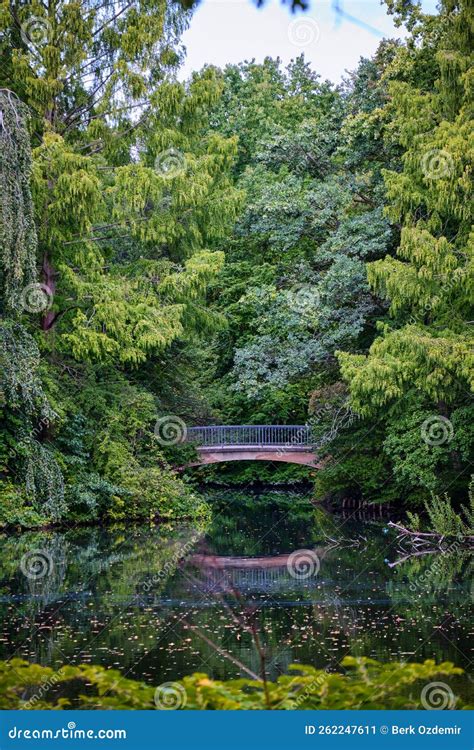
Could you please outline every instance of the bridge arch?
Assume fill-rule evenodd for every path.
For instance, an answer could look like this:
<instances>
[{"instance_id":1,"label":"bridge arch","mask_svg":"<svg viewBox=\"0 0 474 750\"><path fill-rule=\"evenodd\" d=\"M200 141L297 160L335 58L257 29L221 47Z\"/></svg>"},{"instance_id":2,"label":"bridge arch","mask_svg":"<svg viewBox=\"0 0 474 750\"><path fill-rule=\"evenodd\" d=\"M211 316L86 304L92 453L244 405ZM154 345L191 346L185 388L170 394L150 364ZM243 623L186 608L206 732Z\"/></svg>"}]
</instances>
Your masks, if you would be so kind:
<instances>
[{"instance_id":1,"label":"bridge arch","mask_svg":"<svg viewBox=\"0 0 474 750\"><path fill-rule=\"evenodd\" d=\"M313 447L311 426L305 425L213 425L209 426L188 428L186 441L195 445L198 455L198 460L188 463L187 467L201 466L232 461L265 461L291 463L320 469L321 463Z\"/></svg>"}]
</instances>

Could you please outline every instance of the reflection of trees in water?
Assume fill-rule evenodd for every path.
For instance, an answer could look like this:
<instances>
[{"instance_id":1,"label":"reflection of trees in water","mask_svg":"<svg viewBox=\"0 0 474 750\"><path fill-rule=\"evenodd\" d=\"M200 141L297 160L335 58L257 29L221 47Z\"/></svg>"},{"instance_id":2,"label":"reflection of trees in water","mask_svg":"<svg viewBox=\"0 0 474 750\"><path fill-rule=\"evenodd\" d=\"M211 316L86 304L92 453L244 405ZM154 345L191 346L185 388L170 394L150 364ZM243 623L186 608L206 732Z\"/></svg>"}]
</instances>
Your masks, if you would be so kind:
<instances>
[{"instance_id":1,"label":"reflection of trees in water","mask_svg":"<svg viewBox=\"0 0 474 750\"><path fill-rule=\"evenodd\" d=\"M215 519L208 531L207 541L214 554L259 556L274 554L288 539L287 550L294 549L320 540L325 527L332 528L331 515L311 505L311 497L295 492L274 491L262 493L249 491L243 492L233 491L215 491L206 493L206 498L215 510Z\"/></svg>"},{"instance_id":2,"label":"reflection of trees in water","mask_svg":"<svg viewBox=\"0 0 474 750\"><path fill-rule=\"evenodd\" d=\"M37 615L55 603L60 597L65 584L70 552L70 545L63 535L56 532L27 532L21 535L6 536L0 537L0 577L1 599L8 603L10 594L17 611L30 621L34 621ZM40 563L35 576L34 559L39 559Z\"/></svg>"},{"instance_id":3,"label":"reflection of trees in water","mask_svg":"<svg viewBox=\"0 0 474 750\"><path fill-rule=\"evenodd\" d=\"M134 595L149 578L153 579L152 585L157 588L170 577L184 554L189 554L192 547L187 544L191 538L198 539L201 532L194 528L182 526L165 530L156 527L140 530L125 531L89 529L87 535L74 532L43 532L18 536L4 537L0 542L1 563L0 570L0 579L4 594L10 592L20 598L43 597L46 603L59 596L79 594L83 592L96 592L107 591L110 595L127 596ZM51 573L36 581L31 581L20 572L21 557L32 550L41 550L53 560Z\"/></svg>"},{"instance_id":4,"label":"reflection of trees in water","mask_svg":"<svg viewBox=\"0 0 474 750\"><path fill-rule=\"evenodd\" d=\"M400 632L397 643L401 652L413 653L413 647L406 635L411 629L418 629L422 641L424 658L433 658L441 661L449 658L459 664L461 655L469 652L469 631L472 615L472 608L469 599L469 589L473 571L472 555L466 550L459 550L450 554L436 554L407 559L393 571L396 575L387 584L387 591L391 598L393 610L405 626ZM457 645L451 649L447 658L447 651L450 643ZM417 650L417 657L421 654Z\"/></svg>"},{"instance_id":5,"label":"reflection of trees in water","mask_svg":"<svg viewBox=\"0 0 474 750\"><path fill-rule=\"evenodd\" d=\"M387 589L394 604L402 604L415 613L422 613L424 609L430 608L434 604L449 596L450 606L462 606L467 604L469 598L468 593L474 570L472 551L460 549L449 553L435 553L421 557L410 557L404 560L402 564L395 569L396 579L388 582Z\"/></svg>"},{"instance_id":6,"label":"reflection of trees in water","mask_svg":"<svg viewBox=\"0 0 474 750\"><path fill-rule=\"evenodd\" d=\"M215 649L214 644L258 673L259 654L249 631L235 622L245 609L252 611L265 647L267 674L274 678L294 662L333 667L345 653L371 655L384 661L413 652L424 639L428 642L422 657L454 658L445 645L432 637L434 611L451 614L465 623L467 592L460 586L460 576L468 575L468 560L460 567L460 557L449 561L444 557L428 596L426 591L412 586L431 564L425 557L390 570L384 561L390 544L379 523L357 524L310 508L303 514L300 508L267 548L259 540L282 511L257 514L253 504L232 518L234 536L230 544L225 543L225 525L217 514L211 535L194 540L194 529L184 525L110 530L86 529L62 533L46 532L0 538L3 632L13 646L24 643L23 655L44 664L87 661L121 668L137 678L155 682L202 670L221 678L239 675L238 666ZM54 575L34 597L18 568L22 553L31 549L46 548L58 564ZM299 549L316 549L321 559L320 573L311 580L291 579L285 564L272 566L272 558ZM192 563L192 555L214 557L227 554L236 578L221 570L225 580L206 581L206 571ZM465 635L452 622L450 636ZM254 559L241 565L250 550ZM3 642L1 657L9 655ZM206 635L210 643L199 637L198 630ZM189 563L180 559L190 553Z\"/></svg>"},{"instance_id":7,"label":"reflection of trees in water","mask_svg":"<svg viewBox=\"0 0 474 750\"><path fill-rule=\"evenodd\" d=\"M305 496L295 492L275 491L262 493L215 490L207 493L207 499L216 510L216 517L207 534L207 548L217 555L255 556L274 555L276 550L289 552L298 549L324 545L328 547L337 546L355 547L357 542L359 554L367 554L367 559L371 559L373 550L380 545L382 523L376 510L375 516L368 510L333 514L318 506L312 505L310 496ZM365 514L368 532L365 539L361 538L361 518L357 519L356 514ZM381 572L385 568L382 557L379 565ZM354 553L349 550L347 556L354 558ZM349 565L353 567L353 558Z\"/></svg>"},{"instance_id":8,"label":"reflection of trees in water","mask_svg":"<svg viewBox=\"0 0 474 750\"><path fill-rule=\"evenodd\" d=\"M43 559L45 567L44 574L37 578L30 577L22 571L20 562L20 575L23 575L25 584L31 599L33 611L29 615L33 618L33 612L38 612L48 607L57 599L64 584L66 573L68 556L70 549L68 543L57 534L50 534L41 541L41 546L31 547L25 554L27 559L29 554L39 554Z\"/></svg>"},{"instance_id":9,"label":"reflection of trees in water","mask_svg":"<svg viewBox=\"0 0 474 750\"><path fill-rule=\"evenodd\" d=\"M459 633L459 639L466 639L466 628L461 625L469 624L468 589L472 574L472 558L468 553L438 556L438 564L430 566L426 558L411 560L405 581L386 581L388 570L383 562L383 585L374 596L372 588L377 585L377 576L372 575L370 579L365 578L360 585L355 584L360 567L367 567L367 562L375 552L370 543L362 559L351 568L351 577L347 586L338 572L351 561L355 562L354 550L339 548L329 553L325 561L321 599L312 605L312 623L307 623L313 640L327 646L329 655L346 650L353 655L371 655L375 658L387 659L387 649L390 655L405 658L417 650L424 641L424 658L435 657L441 660L446 659L446 644L443 640L443 620L445 632ZM426 584L432 581L429 596L423 590L422 582ZM377 564L369 567L372 574L377 571ZM401 577L397 572L391 571L390 576ZM439 624L439 631L432 633ZM449 658L457 658L453 652Z\"/></svg>"},{"instance_id":10,"label":"reflection of trees in water","mask_svg":"<svg viewBox=\"0 0 474 750\"><path fill-rule=\"evenodd\" d=\"M107 628L106 663L114 652L122 658L132 658L136 645L124 629L122 614L134 610L134 628L139 632L147 628L147 640L155 639L158 619L151 623L146 599L159 597L178 566L182 557L190 551L193 539L198 538L203 531L184 526L176 527L168 526L123 531L92 529L61 532L40 532L4 537L0 541L0 584L1 588L0 611L6 637L12 651L17 644L26 658L45 664L53 663L59 652L70 655L80 651L82 642L96 638L103 628ZM20 557L30 551L40 549L54 561L49 574L35 581L27 579L19 570ZM8 656L11 651L3 651L2 655Z\"/></svg>"}]
</instances>

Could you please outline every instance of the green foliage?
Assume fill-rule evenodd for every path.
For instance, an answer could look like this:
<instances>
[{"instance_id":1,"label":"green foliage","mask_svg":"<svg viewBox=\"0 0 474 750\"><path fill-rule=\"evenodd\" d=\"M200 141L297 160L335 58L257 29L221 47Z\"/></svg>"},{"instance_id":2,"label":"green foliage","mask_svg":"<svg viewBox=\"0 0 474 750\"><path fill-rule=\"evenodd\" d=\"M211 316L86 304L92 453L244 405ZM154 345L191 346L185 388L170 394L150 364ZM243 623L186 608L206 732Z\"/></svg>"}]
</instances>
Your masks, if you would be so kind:
<instances>
[{"instance_id":1,"label":"green foliage","mask_svg":"<svg viewBox=\"0 0 474 750\"><path fill-rule=\"evenodd\" d=\"M27 446L28 454L25 476L25 491L30 498L35 509L47 518L56 522L61 520L67 512L67 505L64 499L64 484L63 475L53 452L36 440L32 440Z\"/></svg>"},{"instance_id":2,"label":"green foliage","mask_svg":"<svg viewBox=\"0 0 474 750\"><path fill-rule=\"evenodd\" d=\"M398 501L400 496L400 487L394 482L390 464L390 457L383 452L381 445L384 434L382 429L367 421L363 421L341 430L337 437L323 447L320 452L325 464L316 472L314 491L316 499L325 499L338 505L345 498L354 498L361 501L363 500L375 505Z\"/></svg>"},{"instance_id":3,"label":"green foliage","mask_svg":"<svg viewBox=\"0 0 474 750\"><path fill-rule=\"evenodd\" d=\"M432 659L421 663L396 663L382 664L371 659L347 657L342 662L344 673L331 673L308 666L293 665L291 675L282 675L275 683L266 682L267 697L262 682L246 679L240 679L224 682L210 679L206 674L196 674L183 678L174 688L182 687L182 698L178 707L190 710L325 710L422 709L421 692L424 685L440 677L446 678L462 674L462 670L447 662L437 665ZM107 670L98 666L63 666L57 671L15 658L0 665L0 709L57 709L80 708L87 709L148 710L156 709L154 687L125 678L116 670ZM455 697L455 708L467 708ZM63 694L63 686L68 687L67 696Z\"/></svg>"},{"instance_id":4,"label":"green foliage","mask_svg":"<svg viewBox=\"0 0 474 750\"><path fill-rule=\"evenodd\" d=\"M274 286L252 289L238 301L242 310L251 321L246 345L235 352L233 376L236 381L236 389L245 391L250 397L260 396L268 389L284 389L287 384L304 375L329 359L334 351L341 346L350 346L362 331L371 306L368 297L363 263L347 258L339 258L322 278L309 276L307 285L297 285L295 276L292 287L281 290ZM337 311L334 306L334 300L338 300Z\"/></svg>"},{"instance_id":5,"label":"green foliage","mask_svg":"<svg viewBox=\"0 0 474 750\"><path fill-rule=\"evenodd\" d=\"M376 503L407 496L418 505L448 490L463 502L472 441L472 408L468 399L474 370L472 328L472 133L469 12L466 2L442 2L438 16L425 15L415 4L388 0L389 11L411 31L404 42L383 41L371 60L363 59L339 88L321 80L301 55L284 69L278 59L229 65L221 71L208 66L181 83L175 74L184 54L179 38L191 19L183 3L155 0L117 12L113 2L97 0L20 4L13 15L7 0L0 0L0 173L5 187L0 226L2 245L0 280L4 318L1 322L0 487L2 523L129 519L205 515L208 509L172 467L186 463L186 450L162 447L153 434L156 418L175 414L188 423L312 423L325 466L316 476L316 497L340 498L349 493ZM227 470L225 480L294 482L309 472L284 465L276 472L259 465ZM449 426L446 441L423 440L423 425L434 416ZM38 305L25 305L25 290L36 280ZM41 31L31 39L32 20ZM203 471L211 481L217 469Z\"/></svg>"},{"instance_id":6,"label":"green foliage","mask_svg":"<svg viewBox=\"0 0 474 750\"><path fill-rule=\"evenodd\" d=\"M421 521L420 517L418 513L412 513L411 511L407 511L406 513L409 524L410 529L414 531L421 531Z\"/></svg>"},{"instance_id":7,"label":"green foliage","mask_svg":"<svg viewBox=\"0 0 474 750\"><path fill-rule=\"evenodd\" d=\"M418 709L423 708L420 696L423 683L442 675L447 676L458 674L462 672L448 662L437 665L430 659L421 664L404 664L398 663L384 664L365 658L345 657L341 665L345 670L344 674L327 672L308 666L292 665L292 674L279 677L275 683L268 683L268 702L265 697L263 683L244 679L223 682L210 680L205 674L199 674L183 678L182 683L185 687L188 698L187 708L198 710L208 709L229 710L329 710ZM457 707L462 707L459 701Z\"/></svg>"},{"instance_id":8,"label":"green foliage","mask_svg":"<svg viewBox=\"0 0 474 750\"><path fill-rule=\"evenodd\" d=\"M156 277L168 271L163 263L149 262L146 269L133 269L129 277L115 273L104 275L98 267L95 272L91 270L86 281L64 269L65 275L70 280L78 298L92 300L89 309L76 311L71 321L72 333L65 332L63 338L66 350L70 349L75 359L108 362L117 361L134 365L144 362L151 351L162 351L175 340L193 332L198 328L202 331L205 323L210 324L210 318L196 311L196 302L211 277L217 273L223 261L223 254L206 252L195 256L186 262L184 267L166 276L161 284L157 286Z\"/></svg>"},{"instance_id":9,"label":"green foliage","mask_svg":"<svg viewBox=\"0 0 474 750\"><path fill-rule=\"evenodd\" d=\"M56 521L62 518L66 511L63 476L54 453L39 441L57 417L46 395L39 373L40 353L35 341L22 325L8 321L0 323L0 384L2 396L0 411L4 427L5 447L2 453L2 470L6 476L4 522L11 518L16 522L23 516L28 523L39 516ZM19 474L24 476L18 506L17 520L9 508L11 502L12 492L10 476Z\"/></svg>"},{"instance_id":10,"label":"green foliage","mask_svg":"<svg viewBox=\"0 0 474 750\"><path fill-rule=\"evenodd\" d=\"M80 398L74 397L74 379L62 378L63 391L60 395L60 403L68 408L62 417L63 423L57 442L63 456L63 467L67 480L67 496L70 507L70 515L79 520L93 519L115 521L131 519L195 517L207 514L207 506L185 483L174 474L153 432L158 413L154 397L146 388L131 385L124 376L115 375L115 382L110 381L111 370L92 370L85 366Z\"/></svg>"},{"instance_id":11,"label":"green foliage","mask_svg":"<svg viewBox=\"0 0 474 750\"><path fill-rule=\"evenodd\" d=\"M27 419L37 415L43 419L52 420L55 415L49 404L39 376L40 352L36 342L24 327L18 323L1 320L0 325L0 350L2 406L8 406L12 410L17 410Z\"/></svg>"},{"instance_id":12,"label":"green foliage","mask_svg":"<svg viewBox=\"0 0 474 750\"><path fill-rule=\"evenodd\" d=\"M426 531L437 534L443 537L456 537L458 542L454 542L453 548L456 552L460 544L464 542L466 538L474 536L474 498L471 491L469 494L470 506L461 506L460 513L454 508L446 492L442 497L435 494L424 500L425 515L422 519L418 513L407 512L408 526L411 531L419 532ZM471 477L471 488L474 481L474 477Z\"/></svg>"},{"instance_id":13,"label":"green foliage","mask_svg":"<svg viewBox=\"0 0 474 750\"><path fill-rule=\"evenodd\" d=\"M274 462L269 464L257 461L248 461L246 462L232 462L202 467L196 470L194 475L200 484L220 485L225 487L240 486L250 487L269 486L289 486L312 482L317 473L309 467Z\"/></svg>"},{"instance_id":14,"label":"green foliage","mask_svg":"<svg viewBox=\"0 0 474 750\"><path fill-rule=\"evenodd\" d=\"M35 510L18 487L9 480L5 480L0 485L0 528L7 527L15 527L32 528L43 525L45 519L44 514Z\"/></svg>"},{"instance_id":15,"label":"green foliage","mask_svg":"<svg viewBox=\"0 0 474 750\"><path fill-rule=\"evenodd\" d=\"M176 3L158 0L117 11L113 3L93 2L53 2L46 11L39 1L17 9L13 15L7 2L0 3L0 46L2 58L0 101L1 174L5 189L1 220L2 239L1 289L7 316L22 316L22 325L2 320L2 439L0 478L5 484L4 523L48 523L66 518L95 521L205 515L208 508L172 470L152 431L157 417L175 412L177 396L186 386L167 374L172 365L179 374L181 350L224 326L224 318L204 305L206 288L221 270L225 256L214 248L228 234L241 199L230 179L236 152L236 140L210 131L208 119L222 92L221 75L209 68L180 84L174 75L183 54L179 39L191 16ZM25 286L35 279L38 296L34 305L24 303ZM11 511L12 492L19 492L18 515Z\"/></svg>"},{"instance_id":16,"label":"green foliage","mask_svg":"<svg viewBox=\"0 0 474 750\"><path fill-rule=\"evenodd\" d=\"M391 218L404 224L396 258L389 257L369 264L368 279L373 289L391 302L390 312L397 327L384 327L382 336L374 342L367 357L340 354L342 373L350 383L355 408L362 413L372 413L414 386L434 400L455 401L460 389L473 382L472 337L469 330L473 283L472 267L471 204L469 197L472 193L469 163L472 144L472 124L469 120L469 91L464 73L468 60L463 36L454 31L462 24L466 11L462 5L447 18L445 7L438 22L440 35L437 56L439 77L435 94L422 92L410 82L393 81L391 86L392 100L390 112L403 150L403 172L386 171L385 176ZM454 79L455 85L460 84L456 112L446 115L444 98ZM459 70L454 64L449 83L442 77L448 49L464 62ZM429 25L419 33L429 35ZM392 65L396 71L397 57Z\"/></svg>"},{"instance_id":17,"label":"green foliage","mask_svg":"<svg viewBox=\"0 0 474 750\"><path fill-rule=\"evenodd\" d=\"M380 76L386 62L381 54L371 73L376 91L369 104L355 84L360 85L358 75L343 94L327 82L322 83L301 56L284 71L278 61L266 60L263 64L245 63L224 69L224 89L213 119L213 127L225 135L235 132L239 137L236 171L237 185L245 191L245 202L226 252L226 266L209 291L212 306L226 315L230 327L218 337L211 354L215 374L206 380L210 401L223 421L252 423L258 419L283 422L306 421L308 396L321 380L331 381L336 373L334 353L339 348L358 349L378 308L367 283L364 259L381 257L393 243L392 230L380 207L380 155L361 153L360 158L349 163L350 150L345 148L353 111L365 106L369 110L385 99ZM366 60L359 75L365 75Z\"/></svg>"},{"instance_id":18,"label":"green foliage","mask_svg":"<svg viewBox=\"0 0 474 750\"><path fill-rule=\"evenodd\" d=\"M14 17L9 11L8 1L0 5L0 27L2 31L2 57L4 64L2 75L11 80L18 86L35 116L36 122L41 129L46 125L45 119L55 130L63 117L72 128L83 127L87 139L102 137L109 141L113 140L113 131L104 117L109 114L124 127L128 123L123 102L143 100L156 90L167 71L174 69L180 60L179 37L190 17L178 4L152 0L136 9L127 6L118 14L113 3L96 0L78 3L70 0L52 3L47 10L39 0L17 7ZM92 116L101 114L101 122Z\"/></svg>"},{"instance_id":19,"label":"green foliage","mask_svg":"<svg viewBox=\"0 0 474 750\"><path fill-rule=\"evenodd\" d=\"M0 179L2 186L2 200L0 208L0 288L5 308L9 313L18 314L19 296L22 289L33 280L35 273L37 239L30 185L30 180L32 169L32 159L29 136L27 129L27 108L11 91L0 89Z\"/></svg>"},{"instance_id":20,"label":"green foliage","mask_svg":"<svg viewBox=\"0 0 474 750\"><path fill-rule=\"evenodd\" d=\"M433 495L431 499L425 502L425 509L428 516L430 529L444 536L453 536L462 537L474 534L474 527L472 523L473 518L474 506L471 498L471 507L463 509L465 518L454 510L448 496L441 497Z\"/></svg>"},{"instance_id":21,"label":"green foliage","mask_svg":"<svg viewBox=\"0 0 474 750\"><path fill-rule=\"evenodd\" d=\"M472 215L472 93L467 72L472 56L472 45L468 44L469 10L464 2L454 5L442 2L439 16L426 16L410 4L389 3L391 10L414 30L414 37L398 50L385 73L392 99L387 107L386 138L402 147L402 170L383 170L388 202L387 215L402 226L396 257L390 255L368 264L368 281L374 292L390 302L390 322L379 323L379 334L366 354L337 353L342 375L350 387L352 408L362 416L384 420L388 413L384 450L393 457L393 469L396 480L438 492L454 483L453 494L466 496L466 478L459 479L468 459L472 438L465 418L474 370L472 326L473 256ZM423 412L450 423L455 437L430 447L417 440L416 433ZM401 404L407 405L406 396L412 401L416 393L415 411L402 411Z\"/></svg>"}]
</instances>

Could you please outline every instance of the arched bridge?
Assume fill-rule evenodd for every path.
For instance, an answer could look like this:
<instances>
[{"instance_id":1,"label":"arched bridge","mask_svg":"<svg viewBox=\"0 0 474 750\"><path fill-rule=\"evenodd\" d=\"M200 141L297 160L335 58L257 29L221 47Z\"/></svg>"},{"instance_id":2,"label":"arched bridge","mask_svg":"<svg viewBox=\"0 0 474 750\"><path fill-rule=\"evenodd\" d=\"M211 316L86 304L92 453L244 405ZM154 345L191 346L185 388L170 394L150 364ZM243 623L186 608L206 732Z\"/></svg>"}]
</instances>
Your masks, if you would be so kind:
<instances>
[{"instance_id":1,"label":"arched bridge","mask_svg":"<svg viewBox=\"0 0 474 750\"><path fill-rule=\"evenodd\" d=\"M251 591L260 592L282 589L293 589L299 584L305 588L317 585L321 582L318 578L319 566L314 565L314 560L320 561L326 554L327 548L314 548L310 551L304 550L300 562L309 564L304 570L295 572L291 554L282 554L274 556L256 557L229 557L201 554L192 554L186 560L187 564L199 570L199 586L214 591L228 591L235 587L240 591L247 592ZM296 554L302 554L300 549Z\"/></svg>"},{"instance_id":2,"label":"arched bridge","mask_svg":"<svg viewBox=\"0 0 474 750\"><path fill-rule=\"evenodd\" d=\"M188 428L186 441L195 444L198 454L198 460L187 465L197 466L237 460L268 461L283 462L303 465L319 469L321 465L313 447L312 432L311 427L307 425L214 425Z\"/></svg>"}]
</instances>

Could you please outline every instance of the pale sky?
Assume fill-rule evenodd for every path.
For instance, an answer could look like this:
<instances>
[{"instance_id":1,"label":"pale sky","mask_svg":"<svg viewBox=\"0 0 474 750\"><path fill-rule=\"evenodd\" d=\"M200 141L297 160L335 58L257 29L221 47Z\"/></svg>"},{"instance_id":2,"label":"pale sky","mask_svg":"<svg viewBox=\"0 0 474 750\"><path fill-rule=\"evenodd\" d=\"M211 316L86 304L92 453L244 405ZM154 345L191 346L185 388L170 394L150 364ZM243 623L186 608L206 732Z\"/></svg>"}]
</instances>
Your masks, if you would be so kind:
<instances>
[{"instance_id":1,"label":"pale sky","mask_svg":"<svg viewBox=\"0 0 474 750\"><path fill-rule=\"evenodd\" d=\"M338 4L347 17L336 14L334 7L336 0L312 0L309 11L292 14L287 5L283 5L279 0L267 0L263 8L257 9L251 0L203 0L191 19L191 25L184 35L183 41L187 49L187 58L179 77L187 78L192 70L198 70L207 62L223 68L227 63L236 63L254 58L260 63L267 56L280 57L285 64L303 52L306 58L323 78L339 82L346 71L354 69L362 55L368 57L373 54L382 38L402 38L406 32L394 26L392 18L387 15L385 7L376 0L338 0ZM436 0L423 0L423 9L428 12L435 12ZM356 19L357 23L351 20L347 15Z\"/></svg>"}]
</instances>

